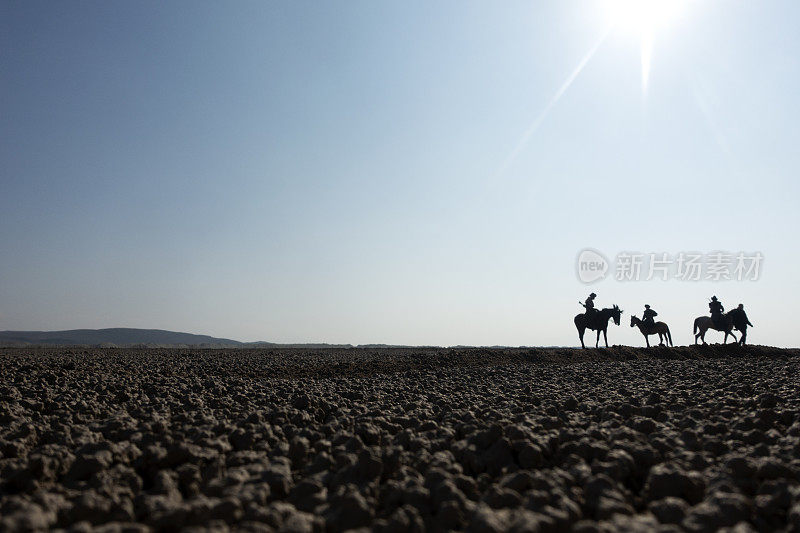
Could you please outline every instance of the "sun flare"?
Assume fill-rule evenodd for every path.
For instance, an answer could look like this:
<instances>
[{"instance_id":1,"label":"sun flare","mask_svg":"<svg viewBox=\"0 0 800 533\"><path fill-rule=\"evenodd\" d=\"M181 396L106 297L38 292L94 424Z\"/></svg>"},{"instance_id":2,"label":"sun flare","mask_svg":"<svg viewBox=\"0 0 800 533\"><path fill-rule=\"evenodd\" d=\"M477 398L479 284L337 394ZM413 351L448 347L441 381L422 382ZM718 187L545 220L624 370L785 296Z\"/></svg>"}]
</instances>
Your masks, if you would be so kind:
<instances>
[{"instance_id":1,"label":"sun flare","mask_svg":"<svg viewBox=\"0 0 800 533\"><path fill-rule=\"evenodd\" d=\"M606 15L609 24L614 30L635 34L640 40L641 56L642 90L646 92L648 81L654 40L657 31L676 19L683 11L687 0L605 0L605 7Z\"/></svg>"}]
</instances>

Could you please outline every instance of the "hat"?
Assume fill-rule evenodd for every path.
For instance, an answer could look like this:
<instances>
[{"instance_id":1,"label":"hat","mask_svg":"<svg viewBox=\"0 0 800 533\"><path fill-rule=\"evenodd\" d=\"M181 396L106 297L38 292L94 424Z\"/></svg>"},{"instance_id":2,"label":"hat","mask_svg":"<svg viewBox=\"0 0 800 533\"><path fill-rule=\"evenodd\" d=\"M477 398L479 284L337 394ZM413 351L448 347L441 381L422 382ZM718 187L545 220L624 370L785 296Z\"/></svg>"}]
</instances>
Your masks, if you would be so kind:
<instances>
[{"instance_id":1,"label":"hat","mask_svg":"<svg viewBox=\"0 0 800 533\"><path fill-rule=\"evenodd\" d=\"M712 296L711 300L713 301L717 301L717 297L716 296Z\"/></svg>"},{"instance_id":2,"label":"hat","mask_svg":"<svg viewBox=\"0 0 800 533\"><path fill-rule=\"evenodd\" d=\"M596 294L592 292L590 295L590 297L596 297Z\"/></svg>"},{"instance_id":3,"label":"hat","mask_svg":"<svg viewBox=\"0 0 800 533\"><path fill-rule=\"evenodd\" d=\"M644 307L648 309L650 308L650 305L649 304L645 304L645 305Z\"/></svg>"}]
</instances>

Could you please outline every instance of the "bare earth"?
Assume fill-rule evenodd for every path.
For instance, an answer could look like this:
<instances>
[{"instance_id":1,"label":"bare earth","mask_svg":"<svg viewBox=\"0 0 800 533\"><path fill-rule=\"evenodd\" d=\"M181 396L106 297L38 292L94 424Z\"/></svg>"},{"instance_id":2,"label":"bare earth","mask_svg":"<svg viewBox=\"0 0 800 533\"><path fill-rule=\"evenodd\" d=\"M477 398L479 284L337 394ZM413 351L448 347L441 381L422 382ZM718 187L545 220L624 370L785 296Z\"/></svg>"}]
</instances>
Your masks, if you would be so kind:
<instances>
[{"instance_id":1,"label":"bare earth","mask_svg":"<svg viewBox=\"0 0 800 533\"><path fill-rule=\"evenodd\" d=\"M225 350L36 348L0 349L0 530L170 531L182 528L225 530L339 531L364 527L380 531L466 530L479 531L715 530L727 526L742 531L800 530L800 350L715 345L707 347L591 350L551 349L436 349Z\"/></svg>"}]
</instances>

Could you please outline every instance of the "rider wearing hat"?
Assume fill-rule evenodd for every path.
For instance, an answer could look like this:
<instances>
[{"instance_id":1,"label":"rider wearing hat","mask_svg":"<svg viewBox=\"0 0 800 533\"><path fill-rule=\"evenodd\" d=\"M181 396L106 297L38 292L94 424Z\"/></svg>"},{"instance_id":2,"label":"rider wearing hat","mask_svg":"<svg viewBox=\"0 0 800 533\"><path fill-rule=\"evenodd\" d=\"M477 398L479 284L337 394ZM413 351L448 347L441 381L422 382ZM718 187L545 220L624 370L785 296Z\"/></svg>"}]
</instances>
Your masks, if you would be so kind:
<instances>
[{"instance_id":1,"label":"rider wearing hat","mask_svg":"<svg viewBox=\"0 0 800 533\"><path fill-rule=\"evenodd\" d=\"M722 325L722 317L724 310L722 303L718 300L716 296L712 296L711 301L708 305L711 313L712 321L717 325Z\"/></svg>"},{"instance_id":2,"label":"rider wearing hat","mask_svg":"<svg viewBox=\"0 0 800 533\"><path fill-rule=\"evenodd\" d=\"M643 324L649 327L654 327L655 325L654 317L658 314L655 310L651 309L650 305L645 304L645 309L643 315Z\"/></svg>"},{"instance_id":3,"label":"rider wearing hat","mask_svg":"<svg viewBox=\"0 0 800 533\"><path fill-rule=\"evenodd\" d=\"M594 314L598 311L595 309L594 300L597 296L593 291L582 305L583 305L586 311L585 314L587 321L591 324L593 320Z\"/></svg>"}]
</instances>

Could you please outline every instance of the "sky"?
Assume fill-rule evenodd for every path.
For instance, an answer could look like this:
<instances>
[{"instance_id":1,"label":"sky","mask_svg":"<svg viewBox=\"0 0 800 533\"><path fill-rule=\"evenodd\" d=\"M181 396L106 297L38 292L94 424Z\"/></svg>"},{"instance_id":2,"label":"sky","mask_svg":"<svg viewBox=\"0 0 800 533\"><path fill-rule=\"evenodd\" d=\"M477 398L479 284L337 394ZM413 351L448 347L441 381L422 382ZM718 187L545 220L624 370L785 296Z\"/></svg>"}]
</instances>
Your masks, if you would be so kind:
<instances>
[{"instance_id":1,"label":"sky","mask_svg":"<svg viewBox=\"0 0 800 533\"><path fill-rule=\"evenodd\" d=\"M46 2L5 0L0 11L0 331L117 327L160 328L252 341L464 345L578 345L573 319L589 292L596 291L600 308L618 304L625 310L621 325L609 328L609 343L640 345L644 339L628 322L648 302L672 328L675 345L693 342L692 323L716 294L729 309L743 301L755 327L748 332L751 343L797 347L800 333L793 317L798 300L800 128L800 3L794 1L688 0L668 16L640 14L630 0L582 0L527 2L299 2ZM620 253L760 252L764 258L757 281L616 280L613 275L590 285L577 279L576 256L589 247L612 259Z\"/></svg>"}]
</instances>

